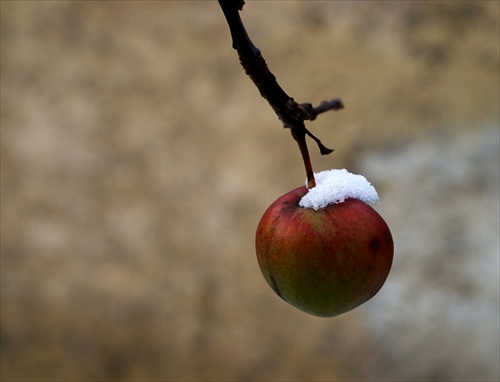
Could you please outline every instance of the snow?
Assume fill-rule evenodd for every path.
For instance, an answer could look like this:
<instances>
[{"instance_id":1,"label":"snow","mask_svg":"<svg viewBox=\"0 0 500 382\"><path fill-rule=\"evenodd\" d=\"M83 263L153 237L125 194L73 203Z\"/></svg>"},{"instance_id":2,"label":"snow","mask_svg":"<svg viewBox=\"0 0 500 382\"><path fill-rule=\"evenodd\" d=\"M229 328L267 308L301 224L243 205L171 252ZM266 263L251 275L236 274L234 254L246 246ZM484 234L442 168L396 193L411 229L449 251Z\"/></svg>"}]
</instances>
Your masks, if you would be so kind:
<instances>
[{"instance_id":1,"label":"snow","mask_svg":"<svg viewBox=\"0 0 500 382\"><path fill-rule=\"evenodd\" d=\"M376 190L367 180L364 176L350 173L345 169L335 169L315 173L316 186L310 189L306 195L299 201L299 206L306 208L311 208L318 210L326 207L327 205L335 203L336 204L344 202L348 198L353 198L358 199L368 204L379 203L379 198Z\"/></svg>"}]
</instances>

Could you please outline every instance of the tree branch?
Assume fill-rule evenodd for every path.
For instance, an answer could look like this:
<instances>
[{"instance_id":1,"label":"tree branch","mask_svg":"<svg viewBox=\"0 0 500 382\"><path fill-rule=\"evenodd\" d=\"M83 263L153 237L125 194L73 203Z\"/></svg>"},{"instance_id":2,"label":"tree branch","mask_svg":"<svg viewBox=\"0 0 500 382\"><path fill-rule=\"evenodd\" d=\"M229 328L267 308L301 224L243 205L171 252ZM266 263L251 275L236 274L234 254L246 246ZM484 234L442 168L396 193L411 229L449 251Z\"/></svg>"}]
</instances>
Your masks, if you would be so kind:
<instances>
[{"instance_id":1,"label":"tree branch","mask_svg":"<svg viewBox=\"0 0 500 382\"><path fill-rule=\"evenodd\" d=\"M275 112L285 128L291 129L292 136L297 142L305 165L309 188L315 187L315 182L306 142L305 135L310 136L318 145L323 156L334 151L324 146L319 139L305 128L304 120L315 120L318 114L331 110L339 110L343 108L342 102L338 99L322 102L316 109L309 103L298 104L292 97L288 96L278 83L275 76L270 71L260 51L249 38L238 12L243 9L244 0L218 0L227 21L232 37L232 46L237 51L240 62L246 73L257 87L262 97L266 99Z\"/></svg>"}]
</instances>

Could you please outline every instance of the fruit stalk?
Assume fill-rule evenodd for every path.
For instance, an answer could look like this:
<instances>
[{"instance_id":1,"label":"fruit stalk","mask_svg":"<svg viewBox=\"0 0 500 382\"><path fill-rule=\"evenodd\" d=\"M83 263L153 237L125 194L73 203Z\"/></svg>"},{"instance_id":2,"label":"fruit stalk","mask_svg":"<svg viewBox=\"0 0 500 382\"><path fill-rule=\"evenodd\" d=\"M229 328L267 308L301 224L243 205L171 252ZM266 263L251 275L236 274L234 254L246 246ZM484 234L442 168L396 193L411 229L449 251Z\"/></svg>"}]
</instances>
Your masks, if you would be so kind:
<instances>
[{"instance_id":1,"label":"fruit stalk","mask_svg":"<svg viewBox=\"0 0 500 382\"><path fill-rule=\"evenodd\" d=\"M306 171L307 181L307 188L310 189L315 187L316 185L314 174L305 137L306 134L304 130L296 130L292 129L292 135L299 147L300 152L303 160Z\"/></svg>"}]
</instances>

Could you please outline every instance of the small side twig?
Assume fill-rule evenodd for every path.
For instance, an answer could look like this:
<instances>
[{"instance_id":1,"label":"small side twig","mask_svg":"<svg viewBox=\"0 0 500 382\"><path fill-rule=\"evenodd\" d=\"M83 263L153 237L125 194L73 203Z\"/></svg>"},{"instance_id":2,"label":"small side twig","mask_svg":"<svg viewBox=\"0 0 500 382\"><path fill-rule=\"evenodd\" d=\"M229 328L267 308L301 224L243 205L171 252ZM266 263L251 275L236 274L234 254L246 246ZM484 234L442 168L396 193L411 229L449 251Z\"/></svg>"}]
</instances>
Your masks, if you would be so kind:
<instances>
[{"instance_id":1,"label":"small side twig","mask_svg":"<svg viewBox=\"0 0 500 382\"><path fill-rule=\"evenodd\" d=\"M315 108L309 103L298 104L292 97L288 96L278 83L275 77L269 69L260 51L249 38L239 14L245 4L244 0L218 0L227 21L232 37L232 46L237 52L242 66L247 74L255 84L263 98L267 100L285 127L290 129L293 137L298 144L305 166L309 189L315 187L315 181L306 141L306 135L310 136L317 144L322 155L326 155L334 151L323 145L319 139L305 128L304 120L314 121L318 115L329 110L339 110L344 107L339 98L323 102Z\"/></svg>"},{"instance_id":2,"label":"small side twig","mask_svg":"<svg viewBox=\"0 0 500 382\"><path fill-rule=\"evenodd\" d=\"M317 115L332 110L336 111L340 110L344 108L342 101L338 98L333 99L328 101L324 101L320 103L317 107L313 107L311 103L302 103L301 106L308 112L309 116L308 120L312 121L316 119Z\"/></svg>"}]
</instances>

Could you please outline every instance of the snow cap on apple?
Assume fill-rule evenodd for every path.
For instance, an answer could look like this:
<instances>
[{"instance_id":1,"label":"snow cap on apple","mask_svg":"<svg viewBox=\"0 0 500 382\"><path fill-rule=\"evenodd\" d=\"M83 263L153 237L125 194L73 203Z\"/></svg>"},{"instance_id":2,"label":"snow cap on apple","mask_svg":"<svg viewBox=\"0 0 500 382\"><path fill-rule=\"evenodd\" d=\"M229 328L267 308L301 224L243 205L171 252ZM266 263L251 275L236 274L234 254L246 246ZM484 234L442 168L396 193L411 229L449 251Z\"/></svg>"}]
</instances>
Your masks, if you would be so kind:
<instances>
[{"instance_id":1,"label":"snow cap on apple","mask_svg":"<svg viewBox=\"0 0 500 382\"><path fill-rule=\"evenodd\" d=\"M380 290L390 272L393 256L393 241L391 233L383 218L366 203L378 203L377 191L363 176L351 174L345 170L331 170L315 174L316 186L308 190L307 186L299 187L282 196L270 205L260 220L256 234L256 249L259 265L266 280L273 290L285 301L305 312L319 317L332 317L349 311L369 300Z\"/></svg>"},{"instance_id":2,"label":"snow cap on apple","mask_svg":"<svg viewBox=\"0 0 500 382\"><path fill-rule=\"evenodd\" d=\"M350 173L345 169L338 170L334 169L314 174L316 182L316 186L310 189L306 195L302 197L299 206L306 208L312 208L316 210L323 208L332 203L342 203L348 198L354 198L369 204L379 203L379 198L376 189L368 182L364 176Z\"/></svg>"}]
</instances>

